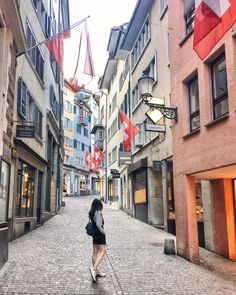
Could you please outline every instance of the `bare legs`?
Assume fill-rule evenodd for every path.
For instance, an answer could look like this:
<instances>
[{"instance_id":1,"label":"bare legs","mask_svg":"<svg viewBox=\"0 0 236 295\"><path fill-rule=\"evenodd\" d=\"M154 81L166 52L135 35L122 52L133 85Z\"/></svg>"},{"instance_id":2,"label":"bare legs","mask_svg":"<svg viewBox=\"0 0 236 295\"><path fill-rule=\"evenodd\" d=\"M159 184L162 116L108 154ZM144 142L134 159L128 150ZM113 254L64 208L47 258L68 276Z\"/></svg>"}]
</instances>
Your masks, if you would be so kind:
<instances>
[{"instance_id":1,"label":"bare legs","mask_svg":"<svg viewBox=\"0 0 236 295\"><path fill-rule=\"evenodd\" d=\"M93 245L93 253L92 258L93 268L96 272L97 270L97 269L103 258L106 252L105 247L105 245Z\"/></svg>"}]
</instances>

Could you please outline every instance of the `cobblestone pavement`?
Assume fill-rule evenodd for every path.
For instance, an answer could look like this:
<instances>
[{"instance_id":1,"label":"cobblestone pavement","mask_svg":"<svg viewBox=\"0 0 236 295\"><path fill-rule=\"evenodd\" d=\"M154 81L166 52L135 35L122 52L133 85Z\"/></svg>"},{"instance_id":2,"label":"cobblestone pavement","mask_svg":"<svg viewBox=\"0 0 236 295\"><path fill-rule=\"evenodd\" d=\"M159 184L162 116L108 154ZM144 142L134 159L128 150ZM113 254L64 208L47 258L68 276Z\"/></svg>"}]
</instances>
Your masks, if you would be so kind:
<instances>
[{"instance_id":1,"label":"cobblestone pavement","mask_svg":"<svg viewBox=\"0 0 236 295\"><path fill-rule=\"evenodd\" d=\"M231 265L225 262L230 267L226 270L232 274L219 275L214 269L208 270L204 267L190 263L176 255L170 256L163 254L163 244L164 238L173 237L164 232L130 217L123 212L105 205L104 214L108 246L108 254L102 263L101 268L106 274L106 278L99 278L96 283L92 282L88 269L91 264L91 258L92 244L84 229L87 219L87 214L91 203L92 197L79 197L75 198L65 198L66 207L62 208L59 214L34 231L10 243L9 256L9 261L0 272L0 294L100 294L143 295L166 294L236 294L236 280L232 279L236 277L236 264Z\"/></svg>"}]
</instances>

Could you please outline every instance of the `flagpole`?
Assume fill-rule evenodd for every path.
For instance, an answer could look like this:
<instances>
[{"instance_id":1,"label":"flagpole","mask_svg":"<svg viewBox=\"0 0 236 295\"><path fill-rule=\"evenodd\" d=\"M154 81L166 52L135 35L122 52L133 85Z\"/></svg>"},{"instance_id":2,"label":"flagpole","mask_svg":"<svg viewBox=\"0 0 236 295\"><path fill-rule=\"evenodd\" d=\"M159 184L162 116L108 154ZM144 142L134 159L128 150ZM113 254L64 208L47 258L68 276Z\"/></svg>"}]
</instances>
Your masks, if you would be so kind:
<instances>
[{"instance_id":1,"label":"flagpole","mask_svg":"<svg viewBox=\"0 0 236 295\"><path fill-rule=\"evenodd\" d=\"M31 47L26 50L22 52L17 54L16 57L16 58L20 57L20 56L25 54L31 50L43 44L57 36L65 32L70 30L83 23L89 18L91 17L89 16L86 17L70 26L55 34Z\"/></svg>"}]
</instances>

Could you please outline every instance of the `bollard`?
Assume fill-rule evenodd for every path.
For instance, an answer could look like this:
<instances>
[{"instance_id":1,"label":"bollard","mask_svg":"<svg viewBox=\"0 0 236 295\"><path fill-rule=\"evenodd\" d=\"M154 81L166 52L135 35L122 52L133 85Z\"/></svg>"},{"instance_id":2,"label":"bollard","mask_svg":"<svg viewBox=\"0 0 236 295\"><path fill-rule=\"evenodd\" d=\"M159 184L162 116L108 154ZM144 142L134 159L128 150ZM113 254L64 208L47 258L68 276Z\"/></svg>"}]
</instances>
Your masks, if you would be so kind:
<instances>
[{"instance_id":1,"label":"bollard","mask_svg":"<svg viewBox=\"0 0 236 295\"><path fill-rule=\"evenodd\" d=\"M165 239L164 244L164 253L167 254L176 254L175 247L175 243L174 239Z\"/></svg>"}]
</instances>

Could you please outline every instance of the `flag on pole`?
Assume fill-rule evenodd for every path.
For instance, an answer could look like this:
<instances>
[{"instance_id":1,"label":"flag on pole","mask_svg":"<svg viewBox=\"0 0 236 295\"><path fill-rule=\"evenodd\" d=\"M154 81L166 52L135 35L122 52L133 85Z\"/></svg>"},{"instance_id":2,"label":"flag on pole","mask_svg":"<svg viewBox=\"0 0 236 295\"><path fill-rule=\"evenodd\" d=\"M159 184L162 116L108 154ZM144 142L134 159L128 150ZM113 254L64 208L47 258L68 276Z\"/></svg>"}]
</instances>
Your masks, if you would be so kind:
<instances>
[{"instance_id":1,"label":"flag on pole","mask_svg":"<svg viewBox=\"0 0 236 295\"><path fill-rule=\"evenodd\" d=\"M91 46L89 34L86 23L85 25L85 29L87 44L86 55L84 69L84 73L93 77L95 76L95 73L93 60Z\"/></svg>"},{"instance_id":2,"label":"flag on pole","mask_svg":"<svg viewBox=\"0 0 236 295\"><path fill-rule=\"evenodd\" d=\"M61 33L50 39L45 42L45 44L49 50L52 56L55 60L59 67L62 72L64 72L64 39L67 38L68 38L68 31Z\"/></svg>"},{"instance_id":3,"label":"flag on pole","mask_svg":"<svg viewBox=\"0 0 236 295\"><path fill-rule=\"evenodd\" d=\"M94 172L98 171L99 167L99 164L95 159L92 154L87 151L86 153L85 160L86 166Z\"/></svg>"},{"instance_id":4,"label":"flag on pole","mask_svg":"<svg viewBox=\"0 0 236 295\"><path fill-rule=\"evenodd\" d=\"M104 154L95 144L94 147L94 156L95 160L99 163L104 159Z\"/></svg>"},{"instance_id":5,"label":"flag on pole","mask_svg":"<svg viewBox=\"0 0 236 295\"><path fill-rule=\"evenodd\" d=\"M236 0L195 0L195 7L196 11L195 13L194 36L193 47L195 51L202 60L206 57L217 43L232 26L236 21Z\"/></svg>"},{"instance_id":6,"label":"flag on pole","mask_svg":"<svg viewBox=\"0 0 236 295\"><path fill-rule=\"evenodd\" d=\"M121 127L123 136L124 148L126 152L129 152L131 149L131 143L139 131L139 127L138 129L128 118L122 111L119 111L119 115L121 123Z\"/></svg>"}]
</instances>

